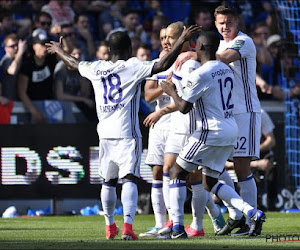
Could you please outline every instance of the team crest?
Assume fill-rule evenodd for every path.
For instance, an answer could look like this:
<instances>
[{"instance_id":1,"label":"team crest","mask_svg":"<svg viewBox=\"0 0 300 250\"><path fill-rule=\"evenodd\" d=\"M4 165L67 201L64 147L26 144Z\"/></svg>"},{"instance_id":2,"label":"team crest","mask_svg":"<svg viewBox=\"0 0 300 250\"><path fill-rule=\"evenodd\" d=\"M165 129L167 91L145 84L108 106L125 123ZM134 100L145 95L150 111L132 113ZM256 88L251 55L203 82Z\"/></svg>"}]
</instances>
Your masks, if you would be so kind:
<instances>
[{"instance_id":1,"label":"team crest","mask_svg":"<svg viewBox=\"0 0 300 250\"><path fill-rule=\"evenodd\" d=\"M235 41L235 42L232 47L233 49L240 50L243 46L245 42L244 40L239 40Z\"/></svg>"}]
</instances>

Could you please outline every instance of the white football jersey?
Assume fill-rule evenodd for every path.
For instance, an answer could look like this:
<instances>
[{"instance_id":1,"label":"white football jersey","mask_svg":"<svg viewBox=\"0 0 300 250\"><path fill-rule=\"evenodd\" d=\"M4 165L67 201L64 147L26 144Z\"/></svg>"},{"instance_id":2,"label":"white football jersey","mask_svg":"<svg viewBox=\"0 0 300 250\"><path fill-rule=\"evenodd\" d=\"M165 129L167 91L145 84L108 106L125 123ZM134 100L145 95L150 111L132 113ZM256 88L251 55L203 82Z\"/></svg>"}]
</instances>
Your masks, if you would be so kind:
<instances>
[{"instance_id":1,"label":"white football jersey","mask_svg":"<svg viewBox=\"0 0 300 250\"><path fill-rule=\"evenodd\" d=\"M184 90L183 99L188 102L193 103L196 110L196 116L197 128L193 135L194 136L198 136L199 141L207 145L219 146L234 145L236 140L238 129L234 118L233 111L234 106L232 98L233 97L234 81L234 76L232 70L225 64L219 61L209 61L191 73L186 87Z\"/></svg>"},{"instance_id":2,"label":"white football jersey","mask_svg":"<svg viewBox=\"0 0 300 250\"><path fill-rule=\"evenodd\" d=\"M181 113L180 111L176 111L172 113L171 114L171 120L170 127L173 132L179 134L185 134L189 135L193 133L195 131L196 127L195 115L195 111L193 108L189 113L185 114ZM178 95L181 97L186 86L189 78L192 72L196 69L200 67L200 63L198 61L192 60L187 60L182 66L180 70L177 70L173 72L172 78L172 82L175 84Z\"/></svg>"},{"instance_id":3,"label":"white football jersey","mask_svg":"<svg viewBox=\"0 0 300 250\"><path fill-rule=\"evenodd\" d=\"M233 100L236 105L234 111L235 114L251 112L260 112L260 104L259 100L257 96L256 83L256 49L252 39L244 33L240 32L231 42L227 42L221 39L219 48L217 54L221 53L227 49L233 49L240 53L240 60L235 61L230 63L229 65L233 71L236 79L235 84L233 91Z\"/></svg>"},{"instance_id":4,"label":"white football jersey","mask_svg":"<svg viewBox=\"0 0 300 250\"><path fill-rule=\"evenodd\" d=\"M110 61L105 61L101 60L90 62L82 61L79 65L79 71L82 76L88 78L92 83L94 89L97 113L99 121L97 129L100 138L132 138L141 137L139 126L138 112L140 99L141 83L146 77L150 76L155 62L151 61L143 62L134 57L127 60L128 61L120 60L114 63Z\"/></svg>"},{"instance_id":5,"label":"white football jersey","mask_svg":"<svg viewBox=\"0 0 300 250\"><path fill-rule=\"evenodd\" d=\"M170 129L170 114L166 114L161 117L155 125L153 129L168 130ZM156 111L170 104L172 99L170 96L163 92L163 94L157 98L156 103L155 109ZM167 70L154 75L150 78L149 78L146 80L151 80L158 81L158 86L160 86L161 82L167 79L167 78L169 74L172 70L172 67Z\"/></svg>"}]
</instances>

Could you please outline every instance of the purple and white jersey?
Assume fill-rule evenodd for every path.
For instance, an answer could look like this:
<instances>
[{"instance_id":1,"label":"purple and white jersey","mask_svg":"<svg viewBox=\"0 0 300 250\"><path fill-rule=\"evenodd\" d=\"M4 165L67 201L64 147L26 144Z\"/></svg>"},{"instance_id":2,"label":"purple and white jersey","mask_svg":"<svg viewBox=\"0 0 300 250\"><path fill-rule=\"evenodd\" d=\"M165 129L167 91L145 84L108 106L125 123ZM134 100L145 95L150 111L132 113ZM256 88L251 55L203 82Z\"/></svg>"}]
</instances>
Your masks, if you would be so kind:
<instances>
[{"instance_id":1,"label":"purple and white jersey","mask_svg":"<svg viewBox=\"0 0 300 250\"><path fill-rule=\"evenodd\" d=\"M252 39L244 33L239 32L237 36L230 42L226 42L225 40L221 40L217 55L228 49L233 49L240 53L240 60L235 61L230 63L229 65L234 72L235 79L235 85L233 91L233 101L235 105L234 112L236 114L252 112L256 112L260 113L260 104L259 100L257 96L256 83L256 49Z\"/></svg>"},{"instance_id":2,"label":"purple and white jersey","mask_svg":"<svg viewBox=\"0 0 300 250\"><path fill-rule=\"evenodd\" d=\"M154 129L166 130L170 130L170 114L165 114L167 115L163 115L157 122L154 127ZM156 111L164 107L169 105L171 103L172 99L170 96L163 92L163 94L156 99L156 104L155 109ZM173 67L173 66L167 70L154 75L151 77L146 79L149 80L158 81L158 86L160 86L161 82L167 79L168 76L171 71L172 71Z\"/></svg>"},{"instance_id":3,"label":"purple and white jersey","mask_svg":"<svg viewBox=\"0 0 300 250\"><path fill-rule=\"evenodd\" d=\"M180 111L176 111L172 113L171 114L171 122L170 126L172 131L177 134L184 134L188 135L192 134L195 130L196 128L195 113L195 109L191 109L189 113L185 114L181 113ZM180 97L182 97L184 90L185 89L191 74L194 70L200 67L200 63L198 61L192 60L187 60L182 66L180 70L177 70L173 72L172 78L172 82L175 84L177 92Z\"/></svg>"},{"instance_id":4,"label":"purple and white jersey","mask_svg":"<svg viewBox=\"0 0 300 250\"><path fill-rule=\"evenodd\" d=\"M97 113L99 121L97 128L98 135L100 139L116 138L132 138L141 137L139 126L138 112L139 108L141 85L141 81L150 76L155 62L151 61L143 62L134 57L127 60L128 61L120 60L114 63L110 61L105 61L101 60L90 62L82 61L79 65L79 71L82 76L88 78L92 83L94 89Z\"/></svg>"},{"instance_id":5,"label":"purple and white jersey","mask_svg":"<svg viewBox=\"0 0 300 250\"><path fill-rule=\"evenodd\" d=\"M221 146L234 145L236 140L238 128L234 118L233 111L234 105L232 99L234 84L234 76L232 70L225 64L219 61L209 61L191 73L186 87L184 90L183 99L189 103L193 103L196 110L196 118L197 126L196 130L193 134L193 137L197 137L201 143L214 146Z\"/></svg>"}]
</instances>

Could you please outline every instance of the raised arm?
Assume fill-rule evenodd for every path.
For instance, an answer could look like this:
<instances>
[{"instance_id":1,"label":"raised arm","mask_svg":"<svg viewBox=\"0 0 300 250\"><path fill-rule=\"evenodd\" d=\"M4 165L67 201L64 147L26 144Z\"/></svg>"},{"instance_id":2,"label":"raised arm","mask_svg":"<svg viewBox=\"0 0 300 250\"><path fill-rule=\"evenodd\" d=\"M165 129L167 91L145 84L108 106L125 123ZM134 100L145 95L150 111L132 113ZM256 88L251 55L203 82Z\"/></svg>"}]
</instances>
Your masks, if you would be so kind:
<instances>
[{"instance_id":1,"label":"raised arm","mask_svg":"<svg viewBox=\"0 0 300 250\"><path fill-rule=\"evenodd\" d=\"M62 41L63 37L61 35L59 42L57 42L51 41L50 43L46 43L48 53L55 54L55 53L62 59L69 69L74 70L78 70L79 60L71 56L65 52L62 48Z\"/></svg>"},{"instance_id":2,"label":"raised arm","mask_svg":"<svg viewBox=\"0 0 300 250\"><path fill-rule=\"evenodd\" d=\"M155 64L152 70L152 74L155 74L166 70L171 67L174 62L181 51L183 44L191 39L195 33L201 31L201 27L197 25L193 25L188 28L186 28L176 42L174 46L166 55L162 57L160 61Z\"/></svg>"}]
</instances>

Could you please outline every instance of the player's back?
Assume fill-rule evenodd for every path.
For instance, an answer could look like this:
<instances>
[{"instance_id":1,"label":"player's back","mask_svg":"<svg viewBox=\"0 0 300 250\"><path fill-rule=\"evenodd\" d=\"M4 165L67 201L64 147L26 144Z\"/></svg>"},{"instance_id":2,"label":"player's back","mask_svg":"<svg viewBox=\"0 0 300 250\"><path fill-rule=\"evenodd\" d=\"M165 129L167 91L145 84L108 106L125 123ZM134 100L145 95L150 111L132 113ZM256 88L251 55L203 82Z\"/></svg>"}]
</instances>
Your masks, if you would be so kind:
<instances>
[{"instance_id":1,"label":"player's back","mask_svg":"<svg viewBox=\"0 0 300 250\"><path fill-rule=\"evenodd\" d=\"M139 129L138 114L140 95L140 85L142 80L151 75L151 73L154 63L152 62L143 62L136 58L132 58L126 61L120 60L114 63L100 60L91 63L87 62L81 62L79 66L79 70L82 76L86 77L91 80L94 89L97 113L99 121L98 127L98 131L100 138L121 138L142 137Z\"/></svg>"},{"instance_id":2,"label":"player's back","mask_svg":"<svg viewBox=\"0 0 300 250\"><path fill-rule=\"evenodd\" d=\"M197 127L197 131L208 131L208 135L206 139L206 144L215 145L233 145L237 135L237 126L233 114L233 110L234 106L232 100L232 91L234 87L234 78L233 73L229 67L220 61L208 61L198 69L192 72L187 88L190 91L185 91L184 98L186 100L195 103Z\"/></svg>"}]
</instances>

